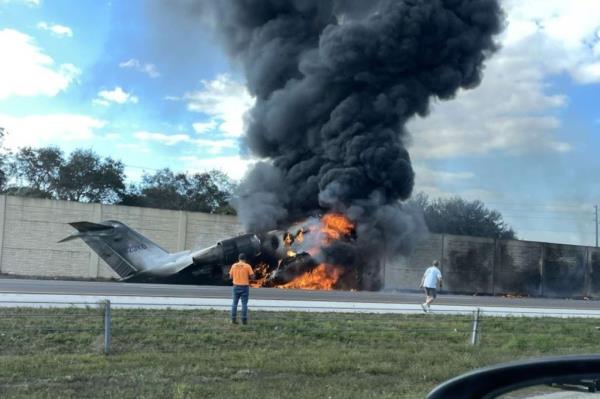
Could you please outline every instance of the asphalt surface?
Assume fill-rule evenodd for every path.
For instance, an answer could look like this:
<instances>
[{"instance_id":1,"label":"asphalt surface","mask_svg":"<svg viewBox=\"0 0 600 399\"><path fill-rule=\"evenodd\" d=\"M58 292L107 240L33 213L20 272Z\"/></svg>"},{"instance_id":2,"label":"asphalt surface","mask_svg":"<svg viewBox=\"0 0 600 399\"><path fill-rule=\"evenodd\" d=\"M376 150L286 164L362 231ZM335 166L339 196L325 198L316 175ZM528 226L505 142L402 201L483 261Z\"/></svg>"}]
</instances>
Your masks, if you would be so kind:
<instances>
[{"instance_id":1,"label":"asphalt surface","mask_svg":"<svg viewBox=\"0 0 600 399\"><path fill-rule=\"evenodd\" d=\"M129 283L23 279L9 278L0 278L0 293L23 294L86 295L136 296L153 297L196 298L231 298L231 287L221 286L207 286ZM295 301L318 301L374 303L409 304L420 304L423 300L423 294L388 291L373 292L357 291L320 291L267 288L258 288L250 290L252 299ZM582 300L535 298L524 298L481 296L447 295L442 291L435 302L439 305L516 307L600 310L600 300Z\"/></svg>"}]
</instances>

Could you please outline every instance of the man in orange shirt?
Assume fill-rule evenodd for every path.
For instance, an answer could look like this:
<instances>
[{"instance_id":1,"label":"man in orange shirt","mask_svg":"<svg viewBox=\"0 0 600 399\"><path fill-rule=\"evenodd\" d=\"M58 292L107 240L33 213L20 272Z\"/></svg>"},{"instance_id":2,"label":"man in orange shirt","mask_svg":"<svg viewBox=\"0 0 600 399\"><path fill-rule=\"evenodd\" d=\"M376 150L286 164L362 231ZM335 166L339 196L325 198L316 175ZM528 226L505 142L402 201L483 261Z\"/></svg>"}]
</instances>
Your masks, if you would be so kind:
<instances>
[{"instance_id":1,"label":"man in orange shirt","mask_svg":"<svg viewBox=\"0 0 600 399\"><path fill-rule=\"evenodd\" d=\"M249 297L249 287L250 279L254 279L254 273L250 265L246 261L246 257L244 253L240 253L238 257L238 262L234 263L230 269L229 274L233 281L233 300L231 312L232 323L237 324L237 307L240 297L242 301L241 319L243 324L247 324L247 305Z\"/></svg>"}]
</instances>

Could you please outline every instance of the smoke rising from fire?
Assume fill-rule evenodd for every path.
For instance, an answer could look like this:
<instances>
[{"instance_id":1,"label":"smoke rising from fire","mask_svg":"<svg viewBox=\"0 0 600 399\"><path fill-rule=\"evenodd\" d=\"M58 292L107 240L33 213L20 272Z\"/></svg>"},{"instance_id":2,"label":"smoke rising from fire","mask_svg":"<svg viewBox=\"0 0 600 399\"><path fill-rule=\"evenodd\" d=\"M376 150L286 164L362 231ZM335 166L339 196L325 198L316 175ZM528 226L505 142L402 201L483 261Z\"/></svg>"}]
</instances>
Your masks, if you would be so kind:
<instances>
[{"instance_id":1,"label":"smoke rising from fire","mask_svg":"<svg viewBox=\"0 0 600 399\"><path fill-rule=\"evenodd\" d=\"M422 228L422 221L403 208L400 202L410 196L414 183L414 174L405 142L407 135L404 125L415 114L426 115L431 98L451 99L459 88L473 88L481 82L483 61L497 49L492 37L501 30L503 17L497 0L396 0L390 1L260 0L230 0L214 3L218 24L228 50L243 65L249 90L256 98L256 104L247 115L247 132L245 143L251 153L267 161L258 163L241 184L237 206L239 217L250 230L262 230L279 227L324 210L344 213L357 224L355 244L340 243L327 249L333 258L350 258L356 254L397 253L407 249L415 232Z\"/></svg>"}]
</instances>

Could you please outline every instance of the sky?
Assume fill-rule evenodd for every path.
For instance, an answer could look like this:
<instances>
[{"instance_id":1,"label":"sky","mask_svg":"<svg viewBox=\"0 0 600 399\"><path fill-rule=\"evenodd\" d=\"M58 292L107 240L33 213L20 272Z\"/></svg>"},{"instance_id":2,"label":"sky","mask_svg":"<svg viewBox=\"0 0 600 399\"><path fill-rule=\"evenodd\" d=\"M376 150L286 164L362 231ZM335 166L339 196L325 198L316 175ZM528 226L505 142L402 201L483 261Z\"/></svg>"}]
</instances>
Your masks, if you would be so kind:
<instances>
[{"instance_id":1,"label":"sky","mask_svg":"<svg viewBox=\"0 0 600 399\"><path fill-rule=\"evenodd\" d=\"M137 181L144 172L151 173L162 168L191 172L219 169L238 180L255 160L239 145L244 132L243 114L255 102L247 92L241 67L228 57L211 28L209 17L177 18L177 12L165 13L158 1L128 0L0 0L0 126L8 131L3 144L8 148L57 146L67 154L81 147L122 161L129 181ZM600 169L600 19L600 0L501 0L506 16L506 28L498 40L501 49L486 63L482 84L475 89L462 91L451 101L433 101L429 116L412 119L407 126L411 135L409 149L416 174L415 192L421 191L433 198L457 196L484 202L488 207L499 210L520 239L595 246L595 205L600 203L600 182L596 175Z\"/></svg>"}]
</instances>

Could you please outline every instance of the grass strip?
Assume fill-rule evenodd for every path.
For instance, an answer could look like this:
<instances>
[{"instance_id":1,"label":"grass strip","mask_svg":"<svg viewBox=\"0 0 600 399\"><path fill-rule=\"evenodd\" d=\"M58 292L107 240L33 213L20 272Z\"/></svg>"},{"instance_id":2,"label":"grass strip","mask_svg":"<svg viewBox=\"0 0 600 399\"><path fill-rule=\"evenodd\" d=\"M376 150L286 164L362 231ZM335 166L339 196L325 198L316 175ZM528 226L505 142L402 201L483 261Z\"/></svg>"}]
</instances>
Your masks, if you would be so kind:
<instances>
[{"instance_id":1,"label":"grass strip","mask_svg":"<svg viewBox=\"0 0 600 399\"><path fill-rule=\"evenodd\" d=\"M402 315L284 312L252 312L249 326L231 325L226 312L207 310L112 310L112 344L109 356L102 355L103 331L102 309L0 309L0 397L7 398L239 398L422 398L438 383L472 369L500 362L537 356L599 352L600 321L592 319L482 317L480 345L470 346L471 318L467 316L433 315Z\"/></svg>"}]
</instances>

